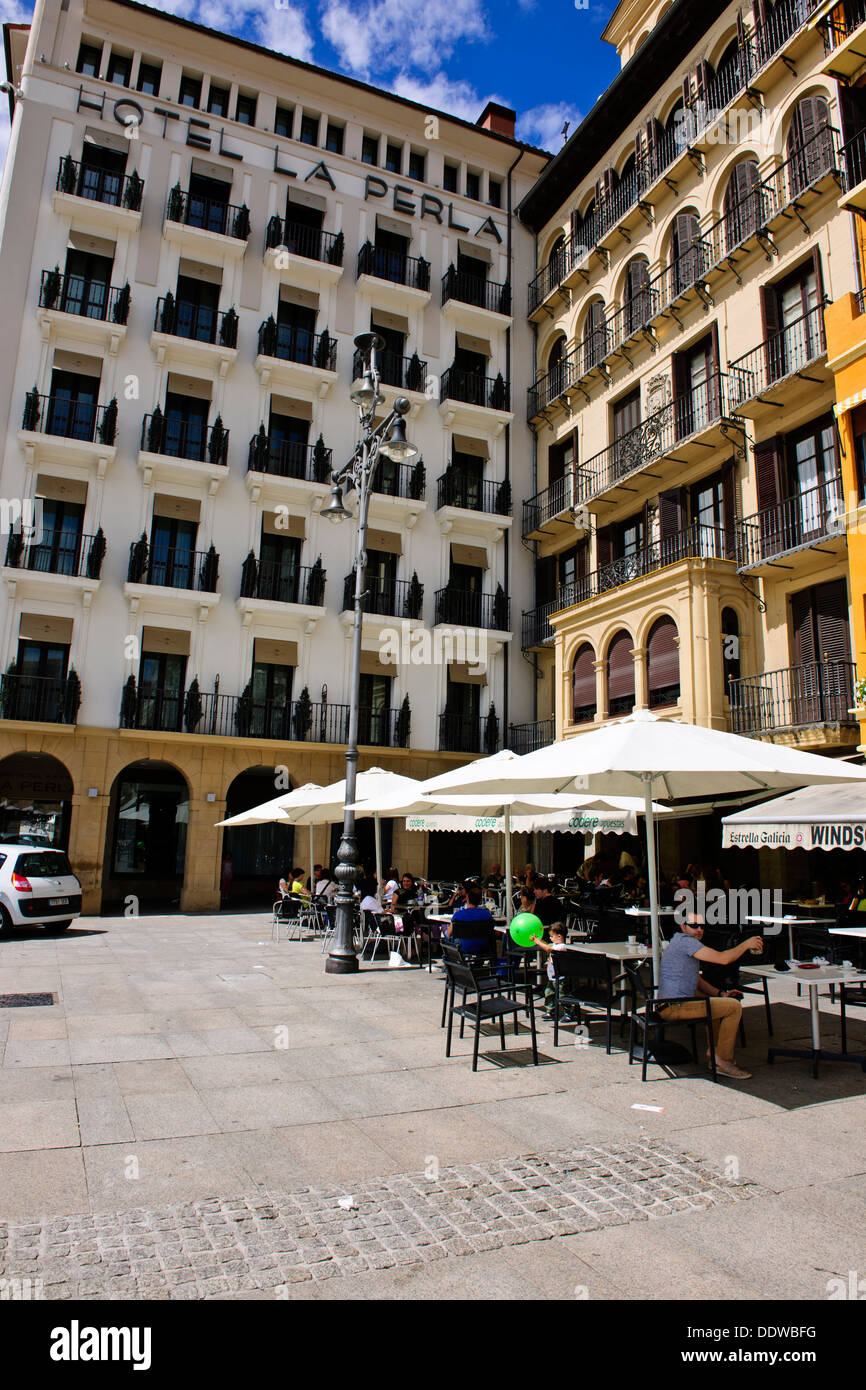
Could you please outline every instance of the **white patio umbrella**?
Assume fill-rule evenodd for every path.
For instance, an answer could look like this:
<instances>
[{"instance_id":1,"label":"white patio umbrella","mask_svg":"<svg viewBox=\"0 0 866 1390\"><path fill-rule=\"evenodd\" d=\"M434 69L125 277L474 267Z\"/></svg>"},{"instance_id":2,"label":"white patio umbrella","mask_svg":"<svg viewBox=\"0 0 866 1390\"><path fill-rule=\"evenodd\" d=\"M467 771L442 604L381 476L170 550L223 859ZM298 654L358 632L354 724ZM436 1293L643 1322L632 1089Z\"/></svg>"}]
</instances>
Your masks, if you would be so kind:
<instances>
[{"instance_id":1,"label":"white patio umbrella","mask_svg":"<svg viewBox=\"0 0 866 1390\"><path fill-rule=\"evenodd\" d=\"M291 822L291 812L297 806L306 808L312 795L320 793L322 789L316 784L310 783L286 793L215 824L225 827L235 827L277 823L286 824ZM309 873L312 886L314 868L314 827L310 823L309 834Z\"/></svg>"},{"instance_id":2,"label":"white patio umbrella","mask_svg":"<svg viewBox=\"0 0 866 1390\"><path fill-rule=\"evenodd\" d=\"M800 751L678 721L666 720L644 709L594 731L552 745L513 761L488 759L440 776L424 786L461 793L508 791L597 793L622 796L642 787L646 811L645 821L655 977L657 981L661 958L654 825L653 796L670 800L698 795L793 789L801 786L844 781L866 785L866 769L828 760Z\"/></svg>"}]
</instances>

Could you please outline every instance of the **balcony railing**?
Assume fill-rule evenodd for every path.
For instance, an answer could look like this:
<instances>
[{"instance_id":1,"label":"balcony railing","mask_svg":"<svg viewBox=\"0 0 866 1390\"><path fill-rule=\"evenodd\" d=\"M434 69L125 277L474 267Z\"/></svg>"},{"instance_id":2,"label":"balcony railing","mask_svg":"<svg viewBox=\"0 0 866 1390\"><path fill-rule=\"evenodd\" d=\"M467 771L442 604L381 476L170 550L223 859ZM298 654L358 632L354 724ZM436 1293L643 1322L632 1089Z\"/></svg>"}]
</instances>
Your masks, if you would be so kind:
<instances>
[{"instance_id":1,"label":"balcony railing","mask_svg":"<svg viewBox=\"0 0 866 1390\"><path fill-rule=\"evenodd\" d=\"M274 602L298 604L319 607L323 606L327 572L319 566L288 566L282 561L263 561L252 556L252 562L248 559L243 565L240 593L240 598L251 598Z\"/></svg>"},{"instance_id":2,"label":"balcony railing","mask_svg":"<svg viewBox=\"0 0 866 1390\"><path fill-rule=\"evenodd\" d=\"M41 395L34 390L27 394L21 429L79 441L100 443L110 447L114 445L117 426L117 403L115 399L105 406L60 395Z\"/></svg>"},{"instance_id":3,"label":"balcony railing","mask_svg":"<svg viewBox=\"0 0 866 1390\"><path fill-rule=\"evenodd\" d=\"M535 382L534 386L528 389L528 397L527 418L532 420L565 394L581 376L579 349L567 353L544 375Z\"/></svg>"},{"instance_id":4,"label":"balcony railing","mask_svg":"<svg viewBox=\"0 0 866 1390\"><path fill-rule=\"evenodd\" d=\"M169 547L140 540L131 544L127 576L127 582L210 593L216 593L219 568L219 555L212 549L207 552L196 552L180 547Z\"/></svg>"},{"instance_id":5,"label":"balcony railing","mask_svg":"<svg viewBox=\"0 0 866 1390\"><path fill-rule=\"evenodd\" d=\"M382 579L368 575L365 579L365 592L361 609L365 614L411 619L419 619L422 613L424 586L410 581ZM344 578L343 611L351 611L354 607L355 585L355 574L354 570Z\"/></svg>"},{"instance_id":6,"label":"balcony railing","mask_svg":"<svg viewBox=\"0 0 866 1390\"><path fill-rule=\"evenodd\" d=\"M324 744L346 744L348 740L350 708L348 704L315 703L298 699L288 703L282 700L254 698L249 688L237 697L210 692L178 693L145 686L137 691L124 689L119 720L119 728L193 733L224 738L237 737ZM377 746L408 747L411 718L398 710L361 707L359 711L359 744Z\"/></svg>"},{"instance_id":7,"label":"balcony railing","mask_svg":"<svg viewBox=\"0 0 866 1390\"><path fill-rule=\"evenodd\" d=\"M413 463L398 464L380 454L372 481L373 490L380 495L414 501L424 501L426 489L426 469L421 457Z\"/></svg>"},{"instance_id":8,"label":"balcony railing","mask_svg":"<svg viewBox=\"0 0 866 1390\"><path fill-rule=\"evenodd\" d=\"M843 175L843 184L845 192L849 193L866 181L866 127L844 146L841 152Z\"/></svg>"},{"instance_id":9,"label":"balcony railing","mask_svg":"<svg viewBox=\"0 0 866 1390\"><path fill-rule=\"evenodd\" d=\"M437 479L437 507L453 507L500 516L509 516L512 512L511 484L507 481L497 482L472 476L451 467Z\"/></svg>"},{"instance_id":10,"label":"balcony railing","mask_svg":"<svg viewBox=\"0 0 866 1390\"><path fill-rule=\"evenodd\" d=\"M555 721L552 717L547 719L521 725L511 725L509 744L510 750L519 755L524 755L552 745L555 740Z\"/></svg>"},{"instance_id":11,"label":"balcony railing","mask_svg":"<svg viewBox=\"0 0 866 1390\"><path fill-rule=\"evenodd\" d=\"M843 535L845 530L842 476L836 475L821 483L739 522L737 526L737 560L739 569L746 570L837 536Z\"/></svg>"},{"instance_id":12,"label":"balcony railing","mask_svg":"<svg viewBox=\"0 0 866 1390\"><path fill-rule=\"evenodd\" d=\"M416 392L425 392L427 383L427 362L423 361L414 353L410 358L386 351L377 354L377 367L383 384ZM353 375L356 380L363 377L366 367L366 363L363 354L358 350L353 357Z\"/></svg>"},{"instance_id":13,"label":"balcony railing","mask_svg":"<svg viewBox=\"0 0 866 1390\"><path fill-rule=\"evenodd\" d=\"M579 501L584 502L614 486L622 479L673 452L688 440L709 430L729 415L728 380L725 374L717 373L710 376L704 384L675 399L586 462L576 476L580 494Z\"/></svg>"},{"instance_id":14,"label":"balcony railing","mask_svg":"<svg viewBox=\"0 0 866 1390\"><path fill-rule=\"evenodd\" d=\"M106 544L101 530L94 535L79 534L62 530L44 531L39 542L25 540L21 532L9 531L4 565L32 572L95 580L100 579Z\"/></svg>"},{"instance_id":15,"label":"balcony railing","mask_svg":"<svg viewBox=\"0 0 866 1390\"><path fill-rule=\"evenodd\" d=\"M6 672L0 678L0 717L10 720L14 719L59 724L72 724L76 723L81 693L78 679L74 672L63 678L37 677Z\"/></svg>"},{"instance_id":16,"label":"balcony railing","mask_svg":"<svg viewBox=\"0 0 866 1390\"><path fill-rule=\"evenodd\" d=\"M765 673L729 682L732 728L735 733L750 736L826 724L856 726L856 721L850 711L854 705L854 685L856 678L856 663L850 661L826 660Z\"/></svg>"},{"instance_id":17,"label":"balcony railing","mask_svg":"<svg viewBox=\"0 0 866 1390\"><path fill-rule=\"evenodd\" d=\"M430 292L430 263L425 259L412 257L399 252L377 247L368 241L360 248L357 264L357 278L365 274L421 291Z\"/></svg>"},{"instance_id":18,"label":"balcony railing","mask_svg":"<svg viewBox=\"0 0 866 1390\"><path fill-rule=\"evenodd\" d=\"M304 258L341 267L343 263L344 239L342 232L336 234L282 219L275 214L268 223L266 231L266 250L283 248L290 253Z\"/></svg>"},{"instance_id":19,"label":"balcony railing","mask_svg":"<svg viewBox=\"0 0 866 1390\"><path fill-rule=\"evenodd\" d=\"M136 171L129 175L93 167L84 162L73 160L69 155L60 159L56 188L57 191L136 212L140 211L144 186Z\"/></svg>"},{"instance_id":20,"label":"balcony railing","mask_svg":"<svg viewBox=\"0 0 866 1390\"><path fill-rule=\"evenodd\" d=\"M511 288L509 284L502 284L486 280L480 276L459 272L451 264L442 279L442 305L451 300L457 301L503 315L511 315Z\"/></svg>"},{"instance_id":21,"label":"balcony railing","mask_svg":"<svg viewBox=\"0 0 866 1390\"><path fill-rule=\"evenodd\" d=\"M792 151L764 180L763 187L772 193L775 207L780 212L794 204L829 175L833 175L841 182L842 159L841 134L827 123L807 141Z\"/></svg>"},{"instance_id":22,"label":"balcony railing","mask_svg":"<svg viewBox=\"0 0 866 1390\"><path fill-rule=\"evenodd\" d=\"M325 484L332 470L332 450L319 441L314 444L288 442L269 437L262 426L257 434L250 440L248 456L248 471Z\"/></svg>"},{"instance_id":23,"label":"balcony railing","mask_svg":"<svg viewBox=\"0 0 866 1390\"><path fill-rule=\"evenodd\" d=\"M523 501L523 536L527 537L542 528L552 520L573 510L586 494L588 480L582 480L579 473L567 473L530 499Z\"/></svg>"},{"instance_id":24,"label":"balcony railing","mask_svg":"<svg viewBox=\"0 0 866 1390\"><path fill-rule=\"evenodd\" d=\"M471 591L465 591L446 587L435 594L435 624L459 626L501 631L510 630L510 600L501 589L495 594L487 594Z\"/></svg>"},{"instance_id":25,"label":"balcony railing","mask_svg":"<svg viewBox=\"0 0 866 1390\"><path fill-rule=\"evenodd\" d=\"M260 325L258 340L258 350L259 354L329 371L336 371L337 340L325 331L319 334L284 323L278 323L271 317Z\"/></svg>"},{"instance_id":26,"label":"balcony railing","mask_svg":"<svg viewBox=\"0 0 866 1390\"><path fill-rule=\"evenodd\" d=\"M142 451L176 457L192 461L208 461L214 465L227 466L228 458L229 431L218 421L208 428L199 417L167 418L156 411L143 417L140 445Z\"/></svg>"},{"instance_id":27,"label":"balcony railing","mask_svg":"<svg viewBox=\"0 0 866 1390\"><path fill-rule=\"evenodd\" d=\"M477 406L504 411L510 410L510 388L500 373L496 378L489 378L477 373L452 366L443 373L441 385L441 399L462 402Z\"/></svg>"},{"instance_id":28,"label":"balcony railing","mask_svg":"<svg viewBox=\"0 0 866 1390\"><path fill-rule=\"evenodd\" d=\"M722 528L694 523L670 536L644 545L630 554L617 559L593 573L562 587L553 611L561 610L597 597L674 564L687 560L734 560L734 536Z\"/></svg>"},{"instance_id":29,"label":"balcony railing","mask_svg":"<svg viewBox=\"0 0 866 1390\"><path fill-rule=\"evenodd\" d=\"M538 271L529 285L529 304L528 311L531 315L559 286L574 265L574 250L571 237L567 237L563 244Z\"/></svg>"},{"instance_id":30,"label":"balcony railing","mask_svg":"<svg viewBox=\"0 0 866 1390\"><path fill-rule=\"evenodd\" d=\"M534 647L543 645L554 640L555 634L549 620L552 614L561 610L563 603L558 597L530 611L524 611L522 617L522 649L526 651Z\"/></svg>"},{"instance_id":31,"label":"balcony railing","mask_svg":"<svg viewBox=\"0 0 866 1390\"><path fill-rule=\"evenodd\" d=\"M767 65L772 59L807 22L823 0L778 0L777 4L769 11L763 24L756 24L752 35L751 44L755 73Z\"/></svg>"},{"instance_id":32,"label":"balcony railing","mask_svg":"<svg viewBox=\"0 0 866 1390\"><path fill-rule=\"evenodd\" d=\"M176 186L169 193L166 209L166 220L245 241L251 234L249 211L246 205L238 206L207 198L185 191Z\"/></svg>"},{"instance_id":33,"label":"balcony railing","mask_svg":"<svg viewBox=\"0 0 866 1390\"><path fill-rule=\"evenodd\" d=\"M825 52L828 56L848 40L862 24L866 23L866 0L844 0L844 4L840 4L820 20L820 26L824 31Z\"/></svg>"},{"instance_id":34,"label":"balcony railing","mask_svg":"<svg viewBox=\"0 0 866 1390\"><path fill-rule=\"evenodd\" d=\"M57 269L42 271L39 303L42 308L113 323L122 326L126 326L130 304L130 289L128 283L122 287L112 287L102 282L71 274L62 274Z\"/></svg>"},{"instance_id":35,"label":"balcony railing","mask_svg":"<svg viewBox=\"0 0 866 1390\"><path fill-rule=\"evenodd\" d=\"M439 750L445 752L484 753L491 755L498 751L500 746L499 719L495 716L473 718L445 711L440 716L439 739Z\"/></svg>"},{"instance_id":36,"label":"balcony railing","mask_svg":"<svg viewBox=\"0 0 866 1390\"><path fill-rule=\"evenodd\" d=\"M189 301L177 300L171 295L158 298L154 320L154 331L195 341L212 344L218 342L221 346L231 349L237 348L238 316L234 309L221 312Z\"/></svg>"},{"instance_id":37,"label":"balcony railing","mask_svg":"<svg viewBox=\"0 0 866 1390\"><path fill-rule=\"evenodd\" d=\"M732 410L757 398L772 386L798 373L824 356L826 352L826 338L824 318L824 301L810 311L767 339L756 348L729 365L729 399Z\"/></svg>"}]
</instances>

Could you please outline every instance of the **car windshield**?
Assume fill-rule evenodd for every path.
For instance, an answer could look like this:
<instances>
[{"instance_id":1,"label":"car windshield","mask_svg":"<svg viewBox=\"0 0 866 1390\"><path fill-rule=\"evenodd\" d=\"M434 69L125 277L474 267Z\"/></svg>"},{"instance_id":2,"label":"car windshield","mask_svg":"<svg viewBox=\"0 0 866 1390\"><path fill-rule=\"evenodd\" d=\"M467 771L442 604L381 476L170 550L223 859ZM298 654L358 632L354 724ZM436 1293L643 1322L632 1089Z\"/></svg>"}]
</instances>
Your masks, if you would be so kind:
<instances>
[{"instance_id":1,"label":"car windshield","mask_svg":"<svg viewBox=\"0 0 866 1390\"><path fill-rule=\"evenodd\" d=\"M47 877L70 876L73 872L66 854L59 851L43 851L24 854L19 856L15 867L17 872L25 876L36 877Z\"/></svg>"}]
</instances>

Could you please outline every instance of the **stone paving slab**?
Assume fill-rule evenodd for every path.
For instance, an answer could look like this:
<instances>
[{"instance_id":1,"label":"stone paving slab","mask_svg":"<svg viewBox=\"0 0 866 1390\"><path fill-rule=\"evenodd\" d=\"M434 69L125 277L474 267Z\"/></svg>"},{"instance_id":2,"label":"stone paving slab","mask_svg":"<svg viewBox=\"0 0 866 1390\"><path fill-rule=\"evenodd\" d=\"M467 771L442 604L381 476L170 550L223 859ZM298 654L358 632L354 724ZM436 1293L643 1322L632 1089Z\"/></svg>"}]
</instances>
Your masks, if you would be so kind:
<instances>
[{"instance_id":1,"label":"stone paving slab","mask_svg":"<svg viewBox=\"0 0 866 1390\"><path fill-rule=\"evenodd\" d=\"M42 1278L46 1299L201 1299L262 1290L284 1297L290 1285L417 1265L636 1223L747 1201L757 1189L720 1177L714 1170L663 1142L646 1140L625 1144L609 1144L443 1168L437 1175L391 1174L349 1190L333 1187L308 1187L292 1192L272 1191L111 1213L84 1214L0 1225L0 1276ZM351 1209L338 1205L350 1195Z\"/></svg>"}]
</instances>

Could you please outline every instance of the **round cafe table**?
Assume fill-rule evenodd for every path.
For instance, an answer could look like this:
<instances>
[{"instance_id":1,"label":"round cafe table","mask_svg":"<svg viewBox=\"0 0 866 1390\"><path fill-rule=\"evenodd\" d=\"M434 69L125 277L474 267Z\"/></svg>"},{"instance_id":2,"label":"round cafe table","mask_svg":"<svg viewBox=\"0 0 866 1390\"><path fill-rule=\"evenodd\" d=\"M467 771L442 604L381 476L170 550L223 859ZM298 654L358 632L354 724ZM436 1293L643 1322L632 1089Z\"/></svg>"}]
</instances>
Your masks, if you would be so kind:
<instances>
[{"instance_id":1,"label":"round cafe table","mask_svg":"<svg viewBox=\"0 0 866 1390\"><path fill-rule=\"evenodd\" d=\"M742 973L809 988L812 1043L811 1049L780 1048L768 1048L768 1063L773 1064L777 1056L796 1058L811 1058L813 1077L817 1079L819 1061L849 1062L859 1064L866 1073L866 1053L832 1052L821 1048L819 1001L819 987L823 984L863 984L866 980L866 972L834 966L821 966L815 969L807 970L793 968L786 972L781 972L772 967L764 966L741 966Z\"/></svg>"}]
</instances>

